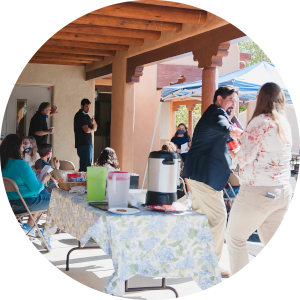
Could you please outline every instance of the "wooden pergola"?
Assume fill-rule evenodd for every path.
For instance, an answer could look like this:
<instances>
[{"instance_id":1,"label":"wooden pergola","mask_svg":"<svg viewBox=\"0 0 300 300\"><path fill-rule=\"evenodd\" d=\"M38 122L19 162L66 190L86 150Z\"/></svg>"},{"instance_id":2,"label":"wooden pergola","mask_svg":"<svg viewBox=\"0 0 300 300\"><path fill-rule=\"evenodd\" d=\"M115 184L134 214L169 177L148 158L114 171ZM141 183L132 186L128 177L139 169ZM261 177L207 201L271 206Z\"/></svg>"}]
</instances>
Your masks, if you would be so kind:
<instances>
[{"instance_id":1,"label":"wooden pergola","mask_svg":"<svg viewBox=\"0 0 300 300\"><path fill-rule=\"evenodd\" d=\"M193 24L204 25L207 19L207 12L203 10L186 5L178 3L159 1L154 0L150 1L145 0L118 4L98 9L77 19L63 28L55 34L36 52L29 63L68 65L82 66L97 61L103 61L105 56L115 56L116 51L128 51L130 46L142 46L147 39L158 40L160 39L162 32L174 32L179 34L182 30L183 24Z\"/></svg>"}]
</instances>

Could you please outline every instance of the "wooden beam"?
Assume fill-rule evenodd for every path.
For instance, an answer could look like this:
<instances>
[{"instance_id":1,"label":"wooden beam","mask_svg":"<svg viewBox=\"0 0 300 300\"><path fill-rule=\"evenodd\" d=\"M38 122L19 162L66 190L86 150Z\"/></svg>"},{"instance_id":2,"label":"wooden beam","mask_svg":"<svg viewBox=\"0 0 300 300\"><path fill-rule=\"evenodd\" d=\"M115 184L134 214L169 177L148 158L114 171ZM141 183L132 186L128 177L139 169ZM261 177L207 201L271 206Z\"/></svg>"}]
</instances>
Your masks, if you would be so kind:
<instances>
[{"instance_id":1,"label":"wooden beam","mask_svg":"<svg viewBox=\"0 0 300 300\"><path fill-rule=\"evenodd\" d=\"M130 82L132 76L134 71L137 66L143 66L155 63L167 58L175 56L193 51L198 51L201 49L206 53L206 49L217 46L217 50L221 43L244 36L246 35L232 24L228 24L223 26L185 39L177 42L175 42L157 49L153 50L131 57L127 58L127 70L126 81ZM198 67L205 67L205 65L202 66L198 65ZM215 55L213 52L211 55Z\"/></svg>"},{"instance_id":2,"label":"wooden beam","mask_svg":"<svg viewBox=\"0 0 300 300\"><path fill-rule=\"evenodd\" d=\"M96 15L88 14L72 22L72 24L79 24L94 25L103 26L116 27L132 29L147 30L159 31L170 32L176 32L178 33L182 31L182 24L180 23L163 22L155 21L143 20L124 18L119 18L107 16Z\"/></svg>"},{"instance_id":3,"label":"wooden beam","mask_svg":"<svg viewBox=\"0 0 300 300\"><path fill-rule=\"evenodd\" d=\"M38 51L34 56L35 57L44 57L48 58L52 57L59 58L65 59L63 58L77 59L95 61L102 61L104 60L104 56L87 55L77 54L72 54L56 52L42 52Z\"/></svg>"},{"instance_id":4,"label":"wooden beam","mask_svg":"<svg viewBox=\"0 0 300 300\"><path fill-rule=\"evenodd\" d=\"M46 64L63 65L80 66L85 66L85 64L83 63L78 63L62 61L56 61L56 62L45 60L36 59L32 59L28 62L31 63L42 64Z\"/></svg>"},{"instance_id":5,"label":"wooden beam","mask_svg":"<svg viewBox=\"0 0 300 300\"><path fill-rule=\"evenodd\" d=\"M49 39L45 44L44 42L44 46L49 46L72 47L81 48L96 49L103 50L112 51L109 53L114 53L113 56L115 55L115 51L110 50L114 50L127 51L129 47L128 45L124 45L106 44L90 42L73 41L69 40L63 40ZM105 54L100 54L103 55Z\"/></svg>"},{"instance_id":6,"label":"wooden beam","mask_svg":"<svg viewBox=\"0 0 300 300\"><path fill-rule=\"evenodd\" d=\"M34 57L30 60L37 60L41 61L45 60L51 62L64 62L68 63L66 62L83 63L91 63L91 61L89 60L76 59L74 58L75 59L67 58L55 58L49 57L51 58L47 57Z\"/></svg>"},{"instance_id":7,"label":"wooden beam","mask_svg":"<svg viewBox=\"0 0 300 300\"><path fill-rule=\"evenodd\" d=\"M157 21L171 22L184 23L196 24L201 25L205 24L207 17L207 12L203 10L195 9L187 9L177 8L165 6L161 6L145 4L129 2L118 4L108 6L91 12L91 14L95 14L108 16L129 18L146 20Z\"/></svg>"},{"instance_id":8,"label":"wooden beam","mask_svg":"<svg viewBox=\"0 0 300 300\"><path fill-rule=\"evenodd\" d=\"M100 68L87 72L86 73L86 81L89 80L97 78L106 77L111 75L112 73L112 64L111 64L104 66Z\"/></svg>"},{"instance_id":9,"label":"wooden beam","mask_svg":"<svg viewBox=\"0 0 300 300\"><path fill-rule=\"evenodd\" d=\"M146 4L162 6L167 6L180 8L189 9L199 9L199 8L192 6L184 4L177 2L166 1L154 0L144 0L140 1L135 1L135 3L139 3Z\"/></svg>"},{"instance_id":10,"label":"wooden beam","mask_svg":"<svg viewBox=\"0 0 300 300\"><path fill-rule=\"evenodd\" d=\"M52 36L53 39L70 40L76 41L97 42L95 43L114 44L131 45L142 46L144 42L144 39L130 38L117 37L109 36L96 35L84 34L78 34L62 32L58 32Z\"/></svg>"},{"instance_id":11,"label":"wooden beam","mask_svg":"<svg viewBox=\"0 0 300 300\"><path fill-rule=\"evenodd\" d=\"M104 35L123 37L133 38L150 39L158 40L161 36L161 32L157 31L143 30L130 29L114 27L99 26L91 25L73 24L69 24L60 30L60 32L67 32L87 34Z\"/></svg>"},{"instance_id":12,"label":"wooden beam","mask_svg":"<svg viewBox=\"0 0 300 300\"><path fill-rule=\"evenodd\" d=\"M79 54L87 55L106 56L114 56L116 52L116 51L103 50L95 49L80 48L70 47L66 47L46 46L42 46L39 50L39 51L44 52L56 52L60 53Z\"/></svg>"}]
</instances>

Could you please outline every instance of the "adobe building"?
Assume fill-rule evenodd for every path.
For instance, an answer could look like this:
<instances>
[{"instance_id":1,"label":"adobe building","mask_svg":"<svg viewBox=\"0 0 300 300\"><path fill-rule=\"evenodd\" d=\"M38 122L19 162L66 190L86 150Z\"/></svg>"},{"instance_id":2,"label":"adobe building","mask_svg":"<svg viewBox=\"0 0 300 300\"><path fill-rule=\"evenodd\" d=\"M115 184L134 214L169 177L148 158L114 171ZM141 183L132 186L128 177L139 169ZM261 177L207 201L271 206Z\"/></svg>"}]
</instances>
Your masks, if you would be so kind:
<instances>
[{"instance_id":1,"label":"adobe building","mask_svg":"<svg viewBox=\"0 0 300 300\"><path fill-rule=\"evenodd\" d=\"M87 14L67 25L54 35L35 53L18 78L8 104L2 128L2 134L15 133L19 124L16 118L18 109L26 99L25 133L28 133L29 123L33 113L41 102L48 101L57 106L59 113L51 118L51 126L55 126L55 132L51 137L54 155L59 159L72 161L78 168L79 160L74 146L73 117L80 108L80 101L84 98L90 99L93 104L90 114L98 117L98 130L94 137L95 158L99 155L100 150L109 145L116 150L121 170L138 173L142 177L145 170L160 101L160 92L164 78L168 84L175 81L182 73L187 79L190 73L182 71L183 66L192 66L191 72L203 80L202 106L203 111L212 103L213 95L217 87L218 76L240 69L240 56L236 42L246 34L223 19L201 9L178 3L153 0L146 0L117 4L102 8ZM153 145L153 150L159 149L162 142L174 134L174 108L178 103L164 105ZM171 77L166 75L167 71L176 77L170 81Z\"/></svg>"}]
</instances>

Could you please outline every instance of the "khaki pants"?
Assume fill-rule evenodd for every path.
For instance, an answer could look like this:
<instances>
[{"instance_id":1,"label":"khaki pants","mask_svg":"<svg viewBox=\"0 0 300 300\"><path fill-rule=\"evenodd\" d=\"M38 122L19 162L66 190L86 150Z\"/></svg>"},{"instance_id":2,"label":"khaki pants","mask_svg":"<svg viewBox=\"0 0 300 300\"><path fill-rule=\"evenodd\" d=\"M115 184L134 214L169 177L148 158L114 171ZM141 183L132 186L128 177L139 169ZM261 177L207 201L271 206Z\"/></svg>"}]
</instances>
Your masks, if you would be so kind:
<instances>
[{"instance_id":1,"label":"khaki pants","mask_svg":"<svg viewBox=\"0 0 300 300\"><path fill-rule=\"evenodd\" d=\"M265 186L241 186L238 194L234 202L230 214L226 234L226 243L228 247L231 271L232 275L241 270L244 266L248 264L249 260L246 246L246 242L252 233L257 230L261 241L265 246L273 236L280 225L287 210L290 202L292 193L290 184L282 186L275 186L271 187ZM276 196L274 199L266 197L268 191Z\"/></svg>"},{"instance_id":2,"label":"khaki pants","mask_svg":"<svg viewBox=\"0 0 300 300\"><path fill-rule=\"evenodd\" d=\"M221 257L224 241L226 225L227 214L223 198L223 191L217 191L205 184L194 180L188 179L188 183L190 184L192 192L193 200L193 204L192 206L194 210L207 216L212 236L217 256L219 261Z\"/></svg>"}]
</instances>

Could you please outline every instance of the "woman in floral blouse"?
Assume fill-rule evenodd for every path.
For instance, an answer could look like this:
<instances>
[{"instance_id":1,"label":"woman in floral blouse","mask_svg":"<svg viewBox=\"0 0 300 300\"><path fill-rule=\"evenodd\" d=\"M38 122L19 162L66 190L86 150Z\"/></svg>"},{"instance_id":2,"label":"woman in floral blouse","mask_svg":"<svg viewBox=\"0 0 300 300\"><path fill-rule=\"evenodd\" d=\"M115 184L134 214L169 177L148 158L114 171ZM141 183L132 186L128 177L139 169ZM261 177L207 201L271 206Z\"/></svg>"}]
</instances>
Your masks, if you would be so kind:
<instances>
[{"instance_id":1,"label":"woman in floral blouse","mask_svg":"<svg viewBox=\"0 0 300 300\"><path fill-rule=\"evenodd\" d=\"M251 234L257 229L261 241L265 246L273 236L280 225L291 201L292 190L289 182L290 176L290 165L292 141L291 134L291 128L284 114L285 97L283 92L277 84L273 83L266 83L260 89L258 93L256 107L252 117L240 139L241 147L237 153L230 151L230 155L233 160L233 168L238 162L240 169L240 183L241 187L238 195L233 205L229 218L226 235L226 242L228 246L231 270L233 275L248 264L249 260L246 246L246 242Z\"/></svg>"}]
</instances>

